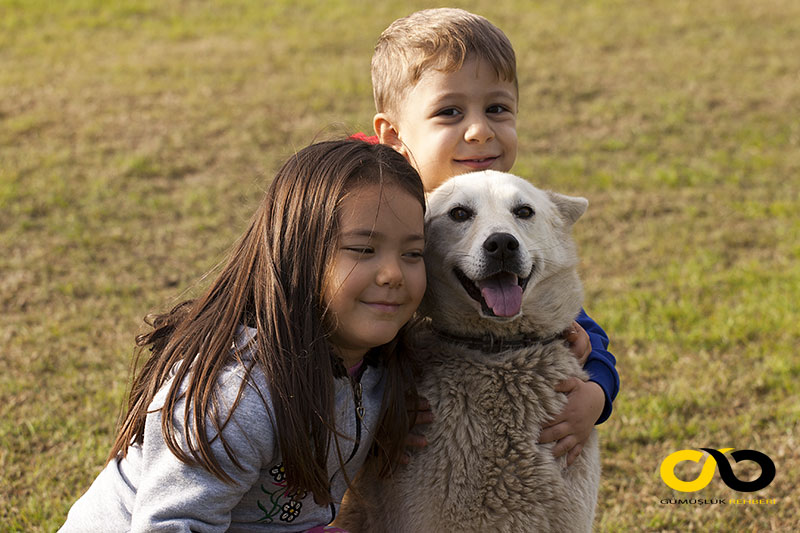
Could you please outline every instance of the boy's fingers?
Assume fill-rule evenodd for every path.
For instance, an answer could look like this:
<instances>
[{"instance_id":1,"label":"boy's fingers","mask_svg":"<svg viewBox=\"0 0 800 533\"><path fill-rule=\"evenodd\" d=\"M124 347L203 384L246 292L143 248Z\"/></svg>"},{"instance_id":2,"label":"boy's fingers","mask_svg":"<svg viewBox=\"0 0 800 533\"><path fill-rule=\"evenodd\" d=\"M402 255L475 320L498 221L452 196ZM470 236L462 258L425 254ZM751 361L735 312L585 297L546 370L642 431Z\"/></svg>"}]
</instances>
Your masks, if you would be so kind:
<instances>
[{"instance_id":1,"label":"boy's fingers","mask_svg":"<svg viewBox=\"0 0 800 533\"><path fill-rule=\"evenodd\" d=\"M563 441L559 441L553 448L552 451L553 457L557 458L563 455L567 452L568 448L563 444L562 445Z\"/></svg>"},{"instance_id":2,"label":"boy's fingers","mask_svg":"<svg viewBox=\"0 0 800 533\"><path fill-rule=\"evenodd\" d=\"M573 323L561 333L561 337L567 342L571 344L577 340L579 331L576 326L578 325L576 321L573 321Z\"/></svg>"},{"instance_id":3,"label":"boy's fingers","mask_svg":"<svg viewBox=\"0 0 800 533\"><path fill-rule=\"evenodd\" d=\"M558 383L555 387L554 390L558 392L569 393L578 387L580 383L579 379L575 377L571 377Z\"/></svg>"},{"instance_id":4,"label":"boy's fingers","mask_svg":"<svg viewBox=\"0 0 800 533\"><path fill-rule=\"evenodd\" d=\"M415 416L414 425L429 424L433 422L434 417L432 411L418 411Z\"/></svg>"},{"instance_id":5,"label":"boy's fingers","mask_svg":"<svg viewBox=\"0 0 800 533\"><path fill-rule=\"evenodd\" d=\"M576 342L577 349L580 353L579 361L581 365L584 365L592 351L591 342L587 332L582 329L578 336L578 340L574 341Z\"/></svg>"},{"instance_id":6,"label":"boy's fingers","mask_svg":"<svg viewBox=\"0 0 800 533\"><path fill-rule=\"evenodd\" d=\"M428 443L427 439L424 436L412 433L409 433L406 437L405 441L406 447L422 448L426 446Z\"/></svg>"},{"instance_id":7,"label":"boy's fingers","mask_svg":"<svg viewBox=\"0 0 800 533\"><path fill-rule=\"evenodd\" d=\"M558 441L554 447L552 451L554 457L559 457L574 449L578 444L577 439L572 435L568 435L568 436ZM570 463L568 455L567 459L568 464Z\"/></svg>"},{"instance_id":8,"label":"boy's fingers","mask_svg":"<svg viewBox=\"0 0 800 533\"><path fill-rule=\"evenodd\" d=\"M428 424L432 422L434 418L432 413L430 404L426 398L419 397L415 405L411 406L408 411L409 415L414 425Z\"/></svg>"},{"instance_id":9,"label":"boy's fingers","mask_svg":"<svg viewBox=\"0 0 800 533\"><path fill-rule=\"evenodd\" d=\"M424 436L413 433L409 433L406 435L405 444L406 448L416 448L420 449L428 445L428 441ZM410 455L408 452L404 452L399 459L400 464L409 464L410 460Z\"/></svg>"},{"instance_id":10,"label":"boy's fingers","mask_svg":"<svg viewBox=\"0 0 800 533\"><path fill-rule=\"evenodd\" d=\"M407 398L407 408L410 412L413 411L427 411L431 409L430 403L425 397L418 396L415 401L408 397Z\"/></svg>"},{"instance_id":11,"label":"boy's fingers","mask_svg":"<svg viewBox=\"0 0 800 533\"><path fill-rule=\"evenodd\" d=\"M585 364L588 357L591 352L591 345L588 334L575 320L571 325L561 333L561 336L568 345L575 356L579 361L581 365Z\"/></svg>"},{"instance_id":12,"label":"boy's fingers","mask_svg":"<svg viewBox=\"0 0 800 533\"><path fill-rule=\"evenodd\" d=\"M570 465L575 461L580 454L583 448L582 444L578 443L570 450L567 456L567 464Z\"/></svg>"},{"instance_id":13,"label":"boy's fingers","mask_svg":"<svg viewBox=\"0 0 800 533\"><path fill-rule=\"evenodd\" d=\"M539 443L546 443L558 441L569 434L569 426L561 422L554 422L554 423L543 428L540 434Z\"/></svg>"},{"instance_id":14,"label":"boy's fingers","mask_svg":"<svg viewBox=\"0 0 800 533\"><path fill-rule=\"evenodd\" d=\"M555 428L560 425L564 423L566 419L561 414L552 420L542 427L543 428L542 432L544 433L545 431L550 432L554 432L553 428ZM565 436L569 431L564 431Z\"/></svg>"}]
</instances>

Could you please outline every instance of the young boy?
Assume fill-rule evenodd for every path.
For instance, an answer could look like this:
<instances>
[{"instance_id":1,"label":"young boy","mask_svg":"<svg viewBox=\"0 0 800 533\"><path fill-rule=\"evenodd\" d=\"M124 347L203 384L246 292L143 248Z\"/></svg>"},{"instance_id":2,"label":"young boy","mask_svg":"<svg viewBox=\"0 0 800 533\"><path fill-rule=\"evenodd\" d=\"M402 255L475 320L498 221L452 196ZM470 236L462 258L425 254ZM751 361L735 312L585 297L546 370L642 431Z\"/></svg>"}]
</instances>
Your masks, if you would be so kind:
<instances>
[{"instance_id":1,"label":"young boy","mask_svg":"<svg viewBox=\"0 0 800 533\"><path fill-rule=\"evenodd\" d=\"M486 19L460 9L443 8L420 11L395 21L380 35L372 60L372 80L377 113L372 120L377 137L356 136L361 138L390 145L406 157L419 172L427 191L431 190L452 176L468 172L489 169L509 172L515 160L517 143L516 122L518 99L515 53L507 37ZM542 431L540 443L558 441L552 452L557 456L567 454L568 464L572 462L580 452L594 425L604 422L610 414L619 385L614 356L607 351L608 338L602 329L582 311L565 337L590 376L590 382L573 379L561 383L557 389L568 394L568 402L563 412Z\"/></svg>"}]
</instances>

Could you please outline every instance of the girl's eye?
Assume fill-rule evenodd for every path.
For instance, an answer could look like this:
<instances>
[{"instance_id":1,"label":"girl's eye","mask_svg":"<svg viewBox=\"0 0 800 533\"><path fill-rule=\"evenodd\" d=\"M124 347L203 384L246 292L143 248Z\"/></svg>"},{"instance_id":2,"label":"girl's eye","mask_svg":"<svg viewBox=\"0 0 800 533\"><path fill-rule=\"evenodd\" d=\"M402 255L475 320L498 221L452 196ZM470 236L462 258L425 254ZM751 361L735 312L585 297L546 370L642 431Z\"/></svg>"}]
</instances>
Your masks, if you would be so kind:
<instances>
[{"instance_id":1,"label":"girl's eye","mask_svg":"<svg viewBox=\"0 0 800 533\"><path fill-rule=\"evenodd\" d=\"M404 254L406 258L415 259L420 259L423 257L423 253L420 251L412 251Z\"/></svg>"},{"instance_id":2,"label":"girl's eye","mask_svg":"<svg viewBox=\"0 0 800 533\"><path fill-rule=\"evenodd\" d=\"M532 217L535 213L532 207L525 205L517 207L513 210L514 215L519 218L524 219L528 219Z\"/></svg>"},{"instance_id":3,"label":"girl's eye","mask_svg":"<svg viewBox=\"0 0 800 533\"><path fill-rule=\"evenodd\" d=\"M373 249L370 247L350 246L344 248L345 250L354 252L362 255L364 254L368 254L373 252Z\"/></svg>"},{"instance_id":4,"label":"girl's eye","mask_svg":"<svg viewBox=\"0 0 800 533\"><path fill-rule=\"evenodd\" d=\"M456 222L464 222L470 219L473 215L472 211L465 207L458 206L450 210L448 214L451 219Z\"/></svg>"}]
</instances>

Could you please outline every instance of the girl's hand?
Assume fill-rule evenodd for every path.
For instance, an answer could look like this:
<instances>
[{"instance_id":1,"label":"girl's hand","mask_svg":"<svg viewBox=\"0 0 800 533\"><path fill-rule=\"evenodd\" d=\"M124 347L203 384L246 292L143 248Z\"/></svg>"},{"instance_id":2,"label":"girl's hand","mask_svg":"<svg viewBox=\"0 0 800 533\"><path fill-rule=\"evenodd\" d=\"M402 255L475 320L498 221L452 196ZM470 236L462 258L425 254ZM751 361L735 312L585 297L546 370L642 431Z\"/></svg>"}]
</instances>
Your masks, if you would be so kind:
<instances>
[{"instance_id":1,"label":"girl's hand","mask_svg":"<svg viewBox=\"0 0 800 533\"><path fill-rule=\"evenodd\" d=\"M424 436L414 432L417 426L433 422L433 414L429 402L424 398L420 397L416 405L412 405L409 409L409 416L413 423L413 427L406 437L405 444L406 448L416 448L420 449L428 445L427 439ZM400 460L401 463L408 464L410 460L410 454L404 453Z\"/></svg>"},{"instance_id":2,"label":"girl's hand","mask_svg":"<svg viewBox=\"0 0 800 533\"><path fill-rule=\"evenodd\" d=\"M588 334L582 326L575 321L573 321L572 325L561 334L561 335L568 344L571 352L578 360L581 366L583 366L592 350L592 348Z\"/></svg>"},{"instance_id":3,"label":"girl's hand","mask_svg":"<svg viewBox=\"0 0 800 533\"><path fill-rule=\"evenodd\" d=\"M559 415L543 428L539 440L539 444L557 442L552 451L555 458L567 454L567 464L570 465L578 457L590 435L595 423L601 414L605 404L605 396L601 387L596 382L585 382L577 378L570 378L556 385L555 391L567 393L567 404Z\"/></svg>"}]
</instances>

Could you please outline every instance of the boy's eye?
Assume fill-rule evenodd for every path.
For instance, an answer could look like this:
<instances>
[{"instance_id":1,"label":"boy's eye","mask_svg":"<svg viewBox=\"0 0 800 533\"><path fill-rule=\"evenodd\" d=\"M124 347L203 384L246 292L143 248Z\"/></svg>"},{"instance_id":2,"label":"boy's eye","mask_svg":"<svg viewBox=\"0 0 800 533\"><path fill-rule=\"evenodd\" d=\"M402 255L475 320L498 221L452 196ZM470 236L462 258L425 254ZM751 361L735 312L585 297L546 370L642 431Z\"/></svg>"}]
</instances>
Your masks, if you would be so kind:
<instances>
[{"instance_id":1,"label":"boy's eye","mask_svg":"<svg viewBox=\"0 0 800 533\"><path fill-rule=\"evenodd\" d=\"M473 212L469 209L464 207L458 206L450 210L448 214L451 219L456 222L464 222L468 220L473 217Z\"/></svg>"},{"instance_id":2,"label":"boy's eye","mask_svg":"<svg viewBox=\"0 0 800 533\"><path fill-rule=\"evenodd\" d=\"M499 113L508 112L511 110L509 108L503 105L498 104L496 105L492 105L487 108L487 113L495 114Z\"/></svg>"},{"instance_id":3,"label":"boy's eye","mask_svg":"<svg viewBox=\"0 0 800 533\"><path fill-rule=\"evenodd\" d=\"M532 207L525 205L516 207L513 211L514 215L519 218L524 219L529 219L536 213Z\"/></svg>"},{"instance_id":4,"label":"boy's eye","mask_svg":"<svg viewBox=\"0 0 800 533\"><path fill-rule=\"evenodd\" d=\"M441 110L436 113L437 116L452 117L457 116L459 113L458 109L454 108L446 108Z\"/></svg>"}]
</instances>

